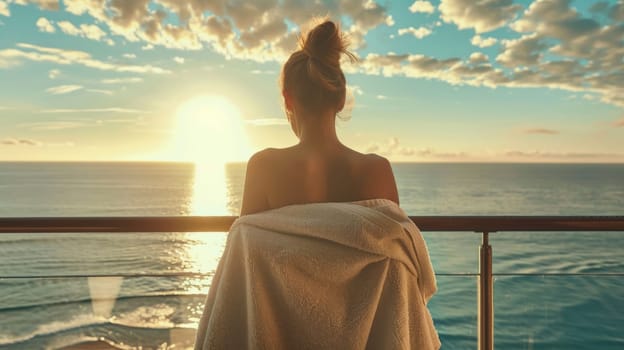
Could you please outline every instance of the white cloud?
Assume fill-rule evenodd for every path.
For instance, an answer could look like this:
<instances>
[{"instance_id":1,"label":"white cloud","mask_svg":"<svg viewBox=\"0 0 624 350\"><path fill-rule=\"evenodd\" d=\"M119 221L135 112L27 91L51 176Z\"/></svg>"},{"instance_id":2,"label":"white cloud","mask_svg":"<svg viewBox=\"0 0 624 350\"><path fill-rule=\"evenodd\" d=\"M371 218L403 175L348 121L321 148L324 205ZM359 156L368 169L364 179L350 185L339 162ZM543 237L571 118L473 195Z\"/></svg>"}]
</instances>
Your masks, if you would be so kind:
<instances>
[{"instance_id":1,"label":"white cloud","mask_svg":"<svg viewBox=\"0 0 624 350\"><path fill-rule=\"evenodd\" d=\"M46 109L38 111L41 113L56 113L54 114L61 113L118 113L127 114L150 113L147 111L142 110L125 108L113 107L109 108L88 108L78 109L74 108L56 109Z\"/></svg>"},{"instance_id":2,"label":"white cloud","mask_svg":"<svg viewBox=\"0 0 624 350\"><path fill-rule=\"evenodd\" d=\"M290 125L285 117L283 118L267 118L251 119L245 120L246 123L255 126L267 126L286 125Z\"/></svg>"},{"instance_id":3,"label":"white cloud","mask_svg":"<svg viewBox=\"0 0 624 350\"><path fill-rule=\"evenodd\" d=\"M359 85L348 85L347 88L353 95L362 95L365 93Z\"/></svg>"},{"instance_id":4,"label":"white cloud","mask_svg":"<svg viewBox=\"0 0 624 350\"><path fill-rule=\"evenodd\" d=\"M581 18L579 13L575 9L570 7L570 0L535 0L524 13L523 17L513 23L510 27L519 32L534 32L554 38L567 41L591 34L599 29L600 25L596 20L589 18Z\"/></svg>"},{"instance_id":5,"label":"white cloud","mask_svg":"<svg viewBox=\"0 0 624 350\"><path fill-rule=\"evenodd\" d=\"M589 36L582 35L576 40L553 41L550 37L536 33L526 34L520 38L502 41L502 50L492 63L486 55L474 54L466 61L454 57L445 59L411 54L389 54L383 55L372 53L364 57L358 65L344 65L349 72L359 72L372 75L397 76L440 80L453 85L486 86L493 88L501 86L510 87L533 87L565 90L590 94L602 102L624 107L624 58L624 47L620 44L624 35L624 27L607 23L602 29ZM553 54L562 56L552 58Z\"/></svg>"},{"instance_id":6,"label":"white cloud","mask_svg":"<svg viewBox=\"0 0 624 350\"><path fill-rule=\"evenodd\" d=\"M459 29L473 28L478 33L487 32L500 27L515 17L517 12L523 7L516 4L514 5L512 0L489 0L485 1L465 0L441 0L439 7L441 14L441 18L448 23L453 23L457 25Z\"/></svg>"},{"instance_id":7,"label":"white cloud","mask_svg":"<svg viewBox=\"0 0 624 350\"><path fill-rule=\"evenodd\" d=\"M601 24L593 18L584 17L566 0L536 0L527 9L519 19L511 24L511 28L523 34L521 38L504 42L504 50L496 60L507 66L516 68L511 85L529 87L541 86L595 94L600 96L600 102L624 106L624 72L624 46L622 42L624 35L624 29L614 13L624 4L619 3L607 7L605 22ZM516 69L524 65L526 69ZM548 56L556 58L543 59Z\"/></svg>"},{"instance_id":8,"label":"white cloud","mask_svg":"<svg viewBox=\"0 0 624 350\"><path fill-rule=\"evenodd\" d=\"M277 73L273 70L263 70L255 69L251 71L251 74L274 74Z\"/></svg>"},{"instance_id":9,"label":"white cloud","mask_svg":"<svg viewBox=\"0 0 624 350\"><path fill-rule=\"evenodd\" d=\"M46 89L46 93L47 92L54 95L65 94L73 92L79 90L83 88L83 86L79 85L59 85L61 86L57 86Z\"/></svg>"},{"instance_id":10,"label":"white cloud","mask_svg":"<svg viewBox=\"0 0 624 350\"><path fill-rule=\"evenodd\" d=\"M10 16L10 9L9 11L8 4L4 1L0 1L0 15L2 15L8 17Z\"/></svg>"},{"instance_id":11,"label":"white cloud","mask_svg":"<svg viewBox=\"0 0 624 350\"><path fill-rule=\"evenodd\" d=\"M73 129L92 125L91 123L71 121L51 121L47 122L39 122L25 123L17 125L17 127L22 128L33 130L43 130L52 131L69 129Z\"/></svg>"},{"instance_id":12,"label":"white cloud","mask_svg":"<svg viewBox=\"0 0 624 350\"><path fill-rule=\"evenodd\" d=\"M413 28L415 27L411 27L407 28L403 28L398 30L398 34L401 36L407 34L411 34L415 37L419 39L421 39L431 34L432 32L431 30L425 27Z\"/></svg>"},{"instance_id":13,"label":"white cloud","mask_svg":"<svg viewBox=\"0 0 624 350\"><path fill-rule=\"evenodd\" d=\"M57 0L12 0L17 4L22 5L26 5L30 3L37 5L41 8L47 10L59 10L59 1Z\"/></svg>"},{"instance_id":14,"label":"white cloud","mask_svg":"<svg viewBox=\"0 0 624 350\"><path fill-rule=\"evenodd\" d=\"M138 125L139 124L143 121L143 117L140 117L136 118L114 118L100 119L96 120L97 125L98 124L134 124Z\"/></svg>"},{"instance_id":15,"label":"white cloud","mask_svg":"<svg viewBox=\"0 0 624 350\"><path fill-rule=\"evenodd\" d=\"M79 29L70 22L68 21L61 21L57 23L57 24L61 31L67 34L75 36L78 36L82 34L81 30Z\"/></svg>"},{"instance_id":16,"label":"white cloud","mask_svg":"<svg viewBox=\"0 0 624 350\"><path fill-rule=\"evenodd\" d=\"M154 48L155 47L151 44L147 44L141 47L141 49L145 51L149 50L153 50Z\"/></svg>"},{"instance_id":17,"label":"white cloud","mask_svg":"<svg viewBox=\"0 0 624 350\"><path fill-rule=\"evenodd\" d=\"M97 0L64 0L65 9L66 11L75 15L81 15L86 13L90 15L101 22L107 18L103 11L103 1Z\"/></svg>"},{"instance_id":18,"label":"white cloud","mask_svg":"<svg viewBox=\"0 0 624 350\"><path fill-rule=\"evenodd\" d=\"M369 144L365 151L365 152L370 153L377 153L383 156L389 157L398 156L412 156L417 153L414 148L410 147L406 147L401 145L399 138L395 137L391 137L383 142L376 142Z\"/></svg>"},{"instance_id":19,"label":"white cloud","mask_svg":"<svg viewBox=\"0 0 624 350\"><path fill-rule=\"evenodd\" d=\"M624 48L621 44L623 35L624 5L619 2L592 9L592 17L585 17L571 6L571 2L562 0L535 0L524 12L510 0L442 0L438 7L442 20L464 29L474 29L477 34L499 28L512 20L510 27L520 34L501 42L501 53L490 63L478 56L463 60L456 57L431 57L407 53L403 55L372 53L367 55L359 66L345 64L345 70L367 74L398 75L420 79L434 79L457 85L524 87L542 87L593 94L605 103L624 106L624 60ZM124 41L135 42L145 50L159 46L182 49L208 48L229 59L281 62L297 45L297 31L315 15L328 15L332 18L344 18L350 26L344 28L353 42L352 48L365 48L367 33L378 26L394 22L379 1L312 2L272 1L246 2L244 6L233 0L208 1L200 0L160 0L155 8L151 0L119 1L85 0L64 0L66 11L73 14L93 18L102 30L122 37ZM21 43L16 49L0 49L0 68L12 67L26 60L64 64L77 64L96 69L140 73L171 73L159 67L120 64L97 60L85 52L47 48ZM475 35L470 42L477 47L488 47L497 43L498 38ZM84 28L72 26L65 29L85 32ZM53 6L50 2L38 1L41 6Z\"/></svg>"},{"instance_id":20,"label":"white cloud","mask_svg":"<svg viewBox=\"0 0 624 350\"><path fill-rule=\"evenodd\" d=\"M418 12L425 13L433 13L435 10L434 6L428 1L422 1L418 0L413 3L409 8L410 12L415 13L420 13Z\"/></svg>"},{"instance_id":21,"label":"white cloud","mask_svg":"<svg viewBox=\"0 0 624 350\"><path fill-rule=\"evenodd\" d=\"M132 59L135 59L137 56L135 54L127 53L122 55L124 58Z\"/></svg>"},{"instance_id":22,"label":"white cloud","mask_svg":"<svg viewBox=\"0 0 624 350\"><path fill-rule=\"evenodd\" d=\"M26 138L18 138L15 137L11 138L7 138L0 140L0 146L13 146L17 147L21 146L28 147L71 147L75 146L75 143L70 141L49 143L50 142L44 142L37 140Z\"/></svg>"},{"instance_id":23,"label":"white cloud","mask_svg":"<svg viewBox=\"0 0 624 350\"><path fill-rule=\"evenodd\" d=\"M528 66L538 64L543 56L542 51L546 47L539 36L533 34L531 35L526 35L518 39L510 40L503 40L502 43L504 48L501 54L497 57L497 61L508 67Z\"/></svg>"},{"instance_id":24,"label":"white cloud","mask_svg":"<svg viewBox=\"0 0 624 350\"><path fill-rule=\"evenodd\" d=\"M101 83L106 84L119 84L134 83L138 83L143 81L143 79L139 77L128 77L124 78L119 78L105 79L101 80Z\"/></svg>"},{"instance_id":25,"label":"white cloud","mask_svg":"<svg viewBox=\"0 0 624 350\"><path fill-rule=\"evenodd\" d=\"M579 161L583 160L592 161L603 160L624 159L624 154L620 153L605 153L561 152L557 152L537 150L533 151L510 150L505 152L503 155L509 158L534 159L546 159L553 160L557 159L564 160L572 160Z\"/></svg>"},{"instance_id":26,"label":"white cloud","mask_svg":"<svg viewBox=\"0 0 624 350\"><path fill-rule=\"evenodd\" d=\"M49 80L50 79L54 79L58 77L61 73L61 71L57 69L51 69L48 73Z\"/></svg>"},{"instance_id":27,"label":"white cloud","mask_svg":"<svg viewBox=\"0 0 624 350\"><path fill-rule=\"evenodd\" d=\"M17 65L23 60L28 60L40 62L51 62L64 65L76 64L95 69L122 72L143 73L166 74L171 73L170 71L162 68L149 65L126 65L100 61L92 58L90 54L83 51L69 50L39 46L25 43L18 43L17 46L21 49L6 49L0 50L0 68L7 68Z\"/></svg>"},{"instance_id":28,"label":"white cloud","mask_svg":"<svg viewBox=\"0 0 624 350\"><path fill-rule=\"evenodd\" d=\"M57 24L61 30L65 33L70 35L83 37L87 38L91 40L100 41L106 37L106 33L100 28L94 24L82 24L78 27L68 21L61 21L57 23Z\"/></svg>"},{"instance_id":29,"label":"white cloud","mask_svg":"<svg viewBox=\"0 0 624 350\"><path fill-rule=\"evenodd\" d=\"M203 0L159 0L156 10L151 0L121 1L79 0L64 0L65 9L72 14L93 17L100 26L106 26L107 31L131 42L140 42L145 50L158 46L181 49L199 49L208 47L228 58L249 59L262 62L267 61L282 61L297 45L297 32L291 25L302 26L314 17L327 15L331 18L343 18L351 24L348 30L355 47L364 47L364 35L371 29L383 24L393 26L395 21L387 12L385 7L374 1L311 2L273 1L248 2L242 3L236 0L207 1Z\"/></svg>"},{"instance_id":30,"label":"white cloud","mask_svg":"<svg viewBox=\"0 0 624 350\"><path fill-rule=\"evenodd\" d=\"M475 46L477 46L483 48L492 46L497 43L497 39L493 37L490 37L484 38L479 35L475 35L471 40L471 44Z\"/></svg>"},{"instance_id":31,"label":"white cloud","mask_svg":"<svg viewBox=\"0 0 624 350\"><path fill-rule=\"evenodd\" d=\"M411 55L405 54L401 55L393 54L384 55L372 54L368 54L361 62L359 66L362 71L369 74L389 76L402 75L407 77L433 79L445 80L454 83L459 83L452 80L457 80L452 69L461 64L461 60L457 58L445 59L439 59L422 55Z\"/></svg>"},{"instance_id":32,"label":"white cloud","mask_svg":"<svg viewBox=\"0 0 624 350\"><path fill-rule=\"evenodd\" d=\"M384 95L376 95L376 99L383 100L389 99L388 98L388 97Z\"/></svg>"},{"instance_id":33,"label":"white cloud","mask_svg":"<svg viewBox=\"0 0 624 350\"><path fill-rule=\"evenodd\" d=\"M455 159L470 160L471 155L465 152L446 152L436 151L435 149L428 147L418 149L413 147L403 146L398 137L391 137L384 141L370 143L365 150L366 153L376 153L389 158L394 159L410 160L426 158L427 159L444 160Z\"/></svg>"},{"instance_id":34,"label":"white cloud","mask_svg":"<svg viewBox=\"0 0 624 350\"><path fill-rule=\"evenodd\" d=\"M83 36L89 39L99 41L106 36L106 33L101 29L97 26L93 24L81 24L80 27Z\"/></svg>"},{"instance_id":35,"label":"white cloud","mask_svg":"<svg viewBox=\"0 0 624 350\"><path fill-rule=\"evenodd\" d=\"M107 95L112 95L113 93L114 92L110 90L98 89L86 89L85 91L89 92L102 94Z\"/></svg>"},{"instance_id":36,"label":"white cloud","mask_svg":"<svg viewBox=\"0 0 624 350\"><path fill-rule=\"evenodd\" d=\"M471 63L485 63L489 62L489 59L487 55L483 53L479 52L475 52L470 55L469 59Z\"/></svg>"},{"instance_id":37,"label":"white cloud","mask_svg":"<svg viewBox=\"0 0 624 350\"><path fill-rule=\"evenodd\" d=\"M41 17L37 20L36 25L41 32L54 33L56 30L52 23L47 19L43 17Z\"/></svg>"},{"instance_id":38,"label":"white cloud","mask_svg":"<svg viewBox=\"0 0 624 350\"><path fill-rule=\"evenodd\" d=\"M183 64L185 61L186 60L182 57L179 57L177 56L173 58L174 61L179 64Z\"/></svg>"},{"instance_id":39,"label":"white cloud","mask_svg":"<svg viewBox=\"0 0 624 350\"><path fill-rule=\"evenodd\" d=\"M348 36L351 50L357 50L362 48L366 46L365 40L366 30L363 28L356 25L351 25L346 31L346 35ZM287 50L297 49L296 42L296 37L291 37L284 41L282 48L283 48L285 57L287 57Z\"/></svg>"},{"instance_id":40,"label":"white cloud","mask_svg":"<svg viewBox=\"0 0 624 350\"><path fill-rule=\"evenodd\" d=\"M7 138L0 140L0 145L9 146L21 146L19 145L28 146L41 146L43 143L39 141L31 139L19 138Z\"/></svg>"},{"instance_id":41,"label":"white cloud","mask_svg":"<svg viewBox=\"0 0 624 350\"><path fill-rule=\"evenodd\" d=\"M575 60L588 62L587 68L593 70L595 73L621 71L623 66L624 47L621 43L624 35L624 29L616 17L610 15L611 21L602 25L593 18L584 17L572 7L568 1L554 0L548 1L536 0L524 13L522 17L511 25L513 29L521 33L528 33L541 39L546 43L545 47L551 53ZM612 15L617 7L624 8L624 4L620 3L612 6L609 12Z\"/></svg>"}]
</instances>

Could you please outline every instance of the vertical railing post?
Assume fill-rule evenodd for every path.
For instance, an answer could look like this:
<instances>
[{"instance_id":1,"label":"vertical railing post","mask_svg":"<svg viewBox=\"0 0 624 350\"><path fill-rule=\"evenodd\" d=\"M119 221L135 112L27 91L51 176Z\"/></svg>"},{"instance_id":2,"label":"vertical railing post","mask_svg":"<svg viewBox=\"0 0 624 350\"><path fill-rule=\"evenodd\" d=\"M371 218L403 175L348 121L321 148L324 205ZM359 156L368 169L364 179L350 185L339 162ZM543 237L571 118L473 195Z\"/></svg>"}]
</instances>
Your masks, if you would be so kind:
<instances>
[{"instance_id":1,"label":"vertical railing post","mask_svg":"<svg viewBox=\"0 0 624 350\"><path fill-rule=\"evenodd\" d=\"M480 249L478 287L478 350L493 350L493 290L492 267L492 250L488 240L489 232L482 232L482 242Z\"/></svg>"}]
</instances>

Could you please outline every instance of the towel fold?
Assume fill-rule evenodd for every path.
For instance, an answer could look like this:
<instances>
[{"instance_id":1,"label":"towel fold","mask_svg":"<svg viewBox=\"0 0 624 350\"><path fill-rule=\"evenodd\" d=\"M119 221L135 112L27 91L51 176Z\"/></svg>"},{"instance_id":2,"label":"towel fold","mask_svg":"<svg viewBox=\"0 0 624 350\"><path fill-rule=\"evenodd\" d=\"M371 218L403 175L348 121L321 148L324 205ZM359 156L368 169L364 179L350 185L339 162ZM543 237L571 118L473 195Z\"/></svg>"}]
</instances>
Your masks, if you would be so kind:
<instances>
[{"instance_id":1,"label":"towel fold","mask_svg":"<svg viewBox=\"0 0 624 350\"><path fill-rule=\"evenodd\" d=\"M345 203L319 203L294 205L241 217L232 225L224 252L213 280L198 330L195 349L439 349L440 342L426 304L436 290L436 281L425 242L417 227L394 202L382 199Z\"/></svg>"}]
</instances>

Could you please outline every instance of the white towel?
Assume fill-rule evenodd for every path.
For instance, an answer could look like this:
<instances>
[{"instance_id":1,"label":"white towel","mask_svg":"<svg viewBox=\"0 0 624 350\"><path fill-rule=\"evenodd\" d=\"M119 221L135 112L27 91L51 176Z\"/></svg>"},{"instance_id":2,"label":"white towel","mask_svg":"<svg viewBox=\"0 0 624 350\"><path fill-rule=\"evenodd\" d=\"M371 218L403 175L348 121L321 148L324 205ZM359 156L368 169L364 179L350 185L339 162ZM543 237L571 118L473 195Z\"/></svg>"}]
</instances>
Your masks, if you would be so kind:
<instances>
[{"instance_id":1,"label":"white towel","mask_svg":"<svg viewBox=\"0 0 624 350\"><path fill-rule=\"evenodd\" d=\"M424 239L416 226L394 202L382 199L346 203L319 203L288 206L239 218L232 226L224 252L213 280L198 330L195 349L439 349L440 342L426 304L436 290L436 281Z\"/></svg>"}]
</instances>

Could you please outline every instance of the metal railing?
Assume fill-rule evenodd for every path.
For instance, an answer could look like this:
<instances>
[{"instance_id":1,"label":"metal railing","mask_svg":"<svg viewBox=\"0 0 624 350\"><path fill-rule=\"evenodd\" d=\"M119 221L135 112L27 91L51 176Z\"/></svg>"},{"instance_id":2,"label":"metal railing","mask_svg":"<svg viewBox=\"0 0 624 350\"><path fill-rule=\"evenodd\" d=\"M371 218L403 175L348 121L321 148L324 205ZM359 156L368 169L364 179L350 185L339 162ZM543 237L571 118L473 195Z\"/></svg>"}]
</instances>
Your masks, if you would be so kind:
<instances>
[{"instance_id":1,"label":"metal railing","mask_svg":"<svg viewBox=\"0 0 624 350\"><path fill-rule=\"evenodd\" d=\"M489 235L494 232L509 231L567 231L571 232L594 231L624 231L624 216L602 216L598 217L570 216L409 216L422 231L468 231L481 233L482 241L479 250L478 293L478 350L493 350L494 329L492 249L489 243ZM236 218L232 216L212 216L210 217L50 217L28 218L0 218L0 233L64 233L115 232L138 233L161 232L227 232ZM182 273L173 275L188 275Z\"/></svg>"}]
</instances>

